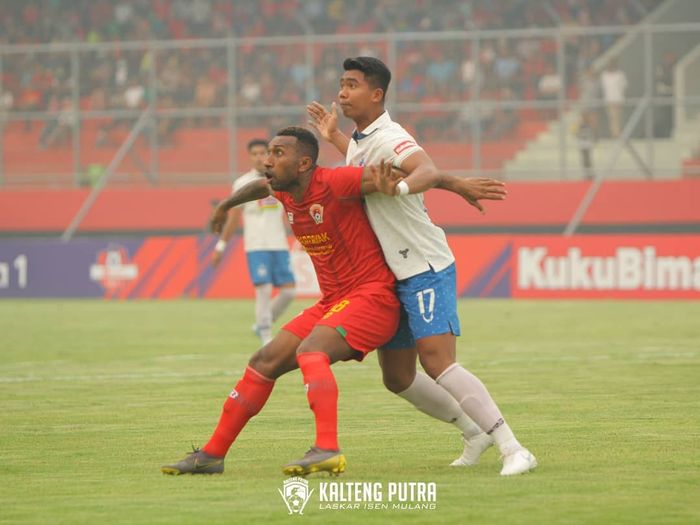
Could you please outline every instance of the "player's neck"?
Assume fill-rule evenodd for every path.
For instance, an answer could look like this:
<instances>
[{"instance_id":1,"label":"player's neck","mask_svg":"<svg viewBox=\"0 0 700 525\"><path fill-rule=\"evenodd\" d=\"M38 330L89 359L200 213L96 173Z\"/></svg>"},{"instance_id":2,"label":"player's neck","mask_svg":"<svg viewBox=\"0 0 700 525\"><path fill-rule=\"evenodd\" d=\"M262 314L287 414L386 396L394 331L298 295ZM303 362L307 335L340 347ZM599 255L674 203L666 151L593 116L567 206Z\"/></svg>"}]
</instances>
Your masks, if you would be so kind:
<instances>
[{"instance_id":1,"label":"player's neck","mask_svg":"<svg viewBox=\"0 0 700 525\"><path fill-rule=\"evenodd\" d=\"M373 108L365 114L354 119L354 121L356 128L359 132L363 132L369 125L375 121L384 113L385 109L382 105L379 107Z\"/></svg>"},{"instance_id":2,"label":"player's neck","mask_svg":"<svg viewBox=\"0 0 700 525\"><path fill-rule=\"evenodd\" d=\"M291 195L295 202L301 202L304 200L304 196L310 184L313 172L316 168L316 166L304 173L300 175L298 179L298 183L287 191Z\"/></svg>"}]
</instances>

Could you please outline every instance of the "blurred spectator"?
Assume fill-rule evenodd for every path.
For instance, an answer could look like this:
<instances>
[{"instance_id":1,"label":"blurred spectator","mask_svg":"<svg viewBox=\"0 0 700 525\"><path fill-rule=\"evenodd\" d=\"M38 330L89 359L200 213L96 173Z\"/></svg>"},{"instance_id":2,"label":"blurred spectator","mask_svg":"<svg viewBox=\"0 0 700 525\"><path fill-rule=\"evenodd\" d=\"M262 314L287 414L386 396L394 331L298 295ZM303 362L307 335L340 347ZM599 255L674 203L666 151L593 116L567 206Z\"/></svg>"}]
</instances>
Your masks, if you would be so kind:
<instances>
[{"instance_id":1,"label":"blurred spectator","mask_svg":"<svg viewBox=\"0 0 700 525\"><path fill-rule=\"evenodd\" d=\"M552 102L557 100L562 86L562 79L560 75L551 64L547 64L545 71L539 80L537 88L538 92L538 98L544 101ZM551 117L556 111L553 105L548 105L542 110L541 114L547 118Z\"/></svg>"},{"instance_id":2,"label":"blurred spectator","mask_svg":"<svg viewBox=\"0 0 700 525\"><path fill-rule=\"evenodd\" d=\"M195 105L199 108L207 109L215 107L217 104L217 86L208 76L204 75L198 78L195 89ZM205 116L198 120L197 124L204 126L216 124L217 118L213 116Z\"/></svg>"},{"instance_id":3,"label":"blurred spectator","mask_svg":"<svg viewBox=\"0 0 700 525\"><path fill-rule=\"evenodd\" d=\"M622 122L622 115L625 98L625 93L627 86L627 79L625 73L619 67L616 60L612 60L608 65L606 69L601 75L600 79L603 97L605 104L608 121L609 132L611 138L616 138L620 135Z\"/></svg>"},{"instance_id":4,"label":"blurred spectator","mask_svg":"<svg viewBox=\"0 0 700 525\"><path fill-rule=\"evenodd\" d=\"M581 115L576 132L576 136L581 160L581 165L584 173L584 177L590 180L594 177L593 164L593 149L596 139L596 134L593 125L593 114L589 112L584 112Z\"/></svg>"},{"instance_id":5,"label":"blurred spectator","mask_svg":"<svg viewBox=\"0 0 700 525\"><path fill-rule=\"evenodd\" d=\"M509 106L497 105L485 130L484 137L487 140L495 141L503 139L510 131L516 128L519 122L519 117L515 107ZM505 87L500 90L499 99L503 102L512 102L515 98L514 93L509 87Z\"/></svg>"},{"instance_id":6,"label":"blurred spectator","mask_svg":"<svg viewBox=\"0 0 700 525\"><path fill-rule=\"evenodd\" d=\"M586 115L588 124L593 130L596 135L597 131L600 96L600 84L593 68L590 67L585 70L580 80L579 87L580 92L579 97L579 105L582 114Z\"/></svg>"},{"instance_id":7,"label":"blurred spectator","mask_svg":"<svg viewBox=\"0 0 700 525\"><path fill-rule=\"evenodd\" d=\"M426 69L427 83L432 86L429 88L433 94L439 98L438 102L444 100L449 100L449 93L452 93L455 83L458 64L448 56L443 48L437 48L432 51L432 56Z\"/></svg>"},{"instance_id":8,"label":"blurred spectator","mask_svg":"<svg viewBox=\"0 0 700 525\"><path fill-rule=\"evenodd\" d=\"M256 106L260 103L261 93L261 85L253 75L249 74L244 77L241 86L239 94L240 98L239 103L242 105Z\"/></svg>"},{"instance_id":9,"label":"blurred spectator","mask_svg":"<svg viewBox=\"0 0 700 525\"><path fill-rule=\"evenodd\" d=\"M56 95L55 99L50 104L49 110L58 112L58 115L53 119L48 121L41 134L39 143L41 148L47 148L56 145L65 145L69 142L75 123L75 114L73 109L71 96L62 96Z\"/></svg>"},{"instance_id":10,"label":"blurred spectator","mask_svg":"<svg viewBox=\"0 0 700 525\"><path fill-rule=\"evenodd\" d=\"M144 109L145 105L145 89L139 78L133 78L128 83L121 95L115 102L117 109L123 109L130 112L134 112ZM96 146L100 147L117 145L117 141L114 140L113 133L116 129L120 128L130 129L137 118L136 117L115 118L106 122L99 127L96 139Z\"/></svg>"},{"instance_id":11,"label":"blurred spectator","mask_svg":"<svg viewBox=\"0 0 700 525\"><path fill-rule=\"evenodd\" d=\"M0 93L0 119L5 116L7 112L11 111L14 105L14 97L11 91L3 89Z\"/></svg>"},{"instance_id":12,"label":"blurred spectator","mask_svg":"<svg viewBox=\"0 0 700 525\"><path fill-rule=\"evenodd\" d=\"M656 65L654 72L654 95L657 97L672 98L674 94L673 80L674 78L674 67L677 59L673 53L666 53L663 57L660 63ZM655 102L654 109L654 137L659 138L670 138L674 123L674 114L673 101L669 100L664 102Z\"/></svg>"},{"instance_id":13,"label":"blurred spectator","mask_svg":"<svg viewBox=\"0 0 700 525\"><path fill-rule=\"evenodd\" d=\"M476 74L477 70L476 65L471 56L466 56L461 65L461 79L464 86L464 91L469 93L469 90L473 89L476 78Z\"/></svg>"},{"instance_id":14,"label":"blurred spectator","mask_svg":"<svg viewBox=\"0 0 700 525\"><path fill-rule=\"evenodd\" d=\"M520 66L518 60L514 55L507 41L502 41L499 46L499 51L494 63L494 69L498 82L499 88L509 88L517 90L516 81Z\"/></svg>"}]
</instances>

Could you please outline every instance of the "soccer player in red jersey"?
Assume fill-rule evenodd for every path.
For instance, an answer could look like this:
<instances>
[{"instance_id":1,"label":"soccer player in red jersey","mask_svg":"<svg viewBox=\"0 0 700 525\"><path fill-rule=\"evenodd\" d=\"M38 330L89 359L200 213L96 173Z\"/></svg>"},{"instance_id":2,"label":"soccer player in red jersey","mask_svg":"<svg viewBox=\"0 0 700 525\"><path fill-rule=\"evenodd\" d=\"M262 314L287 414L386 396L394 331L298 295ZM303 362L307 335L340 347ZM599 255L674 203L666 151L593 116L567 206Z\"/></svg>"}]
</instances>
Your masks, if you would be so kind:
<instances>
[{"instance_id":1,"label":"soccer player in red jersey","mask_svg":"<svg viewBox=\"0 0 700 525\"><path fill-rule=\"evenodd\" d=\"M266 178L251 182L218 206L212 219L212 230L219 234L232 207L273 194L283 204L293 231L312 259L322 291L322 299L283 327L274 339L252 355L245 373L226 400L218 425L210 439L201 450L196 449L181 461L161 468L165 474L210 474L223 472L225 455L250 418L257 414L266 402L278 377L299 367L302 371L310 405L316 419L316 443L304 457L285 466L284 471L289 476L319 471L342 472L345 468L345 458L340 452L337 441L337 387L329 365L337 360L362 359L366 353L384 344L393 336L398 323L398 301L394 294L394 278L387 266L377 240L368 220L360 197L378 190L392 173L389 165L329 169L316 166L319 142L307 129L291 127L280 131L270 144L265 164ZM405 179L412 187L426 190L448 175L428 171L414 172ZM456 177L450 189L469 201L489 197L487 192L476 195L473 187Z\"/></svg>"},{"instance_id":2,"label":"soccer player in red jersey","mask_svg":"<svg viewBox=\"0 0 700 525\"><path fill-rule=\"evenodd\" d=\"M317 166L318 143L313 133L303 128L291 127L281 130L270 142L265 166L266 178L249 183L218 206L212 219L212 230L220 232L232 207L272 194L284 205L293 232L312 259L322 292L320 300L284 326L274 339L253 355L243 376L226 400L219 423L211 438L201 450L196 450L178 463L162 467L163 473L174 474L223 472L224 456L249 419L261 410L273 389L275 379L298 366L302 372L308 400L316 421L316 442L304 457L284 466L285 475L302 475L318 471L341 472L345 471L345 459L339 448L337 438L337 406L338 390L330 365L339 360L363 359L365 355L388 341L398 328L399 304L394 291L395 278L386 264L379 244L366 216L361 198L363 194L375 191L371 168L349 167L330 169Z\"/></svg>"}]
</instances>

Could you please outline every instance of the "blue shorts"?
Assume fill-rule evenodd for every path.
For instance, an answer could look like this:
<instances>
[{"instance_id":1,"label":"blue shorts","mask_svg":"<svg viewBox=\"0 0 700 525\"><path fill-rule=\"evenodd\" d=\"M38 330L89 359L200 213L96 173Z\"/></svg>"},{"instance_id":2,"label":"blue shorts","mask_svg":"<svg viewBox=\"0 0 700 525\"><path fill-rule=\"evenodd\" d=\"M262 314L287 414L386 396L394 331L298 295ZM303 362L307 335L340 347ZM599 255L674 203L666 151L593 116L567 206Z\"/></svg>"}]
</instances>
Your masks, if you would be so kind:
<instances>
[{"instance_id":1,"label":"blue shorts","mask_svg":"<svg viewBox=\"0 0 700 525\"><path fill-rule=\"evenodd\" d=\"M415 346L417 340L430 336L451 333L456 336L460 336L460 326L457 311L456 276L455 263L437 273L432 269L396 283L396 291L402 305L399 326L395 336L382 348L389 349L410 348Z\"/></svg>"},{"instance_id":2,"label":"blue shorts","mask_svg":"<svg viewBox=\"0 0 700 525\"><path fill-rule=\"evenodd\" d=\"M249 273L251 280L255 286L271 283L276 287L287 284L294 284L294 276L291 269L290 255L288 251L282 250L276 251L252 251L246 253Z\"/></svg>"}]
</instances>

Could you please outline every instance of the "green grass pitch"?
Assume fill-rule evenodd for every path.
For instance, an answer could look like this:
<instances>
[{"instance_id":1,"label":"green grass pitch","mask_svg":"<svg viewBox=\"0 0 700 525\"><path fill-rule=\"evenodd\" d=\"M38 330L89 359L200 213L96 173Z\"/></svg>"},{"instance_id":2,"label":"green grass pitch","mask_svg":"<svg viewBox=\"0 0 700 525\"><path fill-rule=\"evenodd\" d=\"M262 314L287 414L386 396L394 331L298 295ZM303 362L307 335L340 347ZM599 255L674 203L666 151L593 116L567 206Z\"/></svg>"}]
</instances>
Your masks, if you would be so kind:
<instances>
[{"instance_id":1,"label":"green grass pitch","mask_svg":"<svg viewBox=\"0 0 700 525\"><path fill-rule=\"evenodd\" d=\"M456 469L447 466L462 450L456 429L428 418L383 388L375 354L362 363L347 363L334 366L340 389L339 416L340 441L349 462L341 481L432 481L438 485L436 510L322 511L314 495L302 516L290 516L278 492L284 478L280 469L285 462L302 454L313 440L313 423L298 371L280 379L265 410L249 424L226 459L226 472L220 476L162 476L159 465L183 457L191 443L203 444L213 428L223 402L258 343L251 331L252 303L248 301L107 302L101 301L5 301L0 302L0 524L79 524L384 523L537 524L700 524L700 302L665 302L461 301L462 336L459 340L458 359L485 382L522 442L537 455L541 466L533 473L515 478L500 478L498 453L491 448L476 468ZM309 477L312 488L328 478ZM306 303L297 301L290 310L290 316Z\"/></svg>"}]
</instances>

